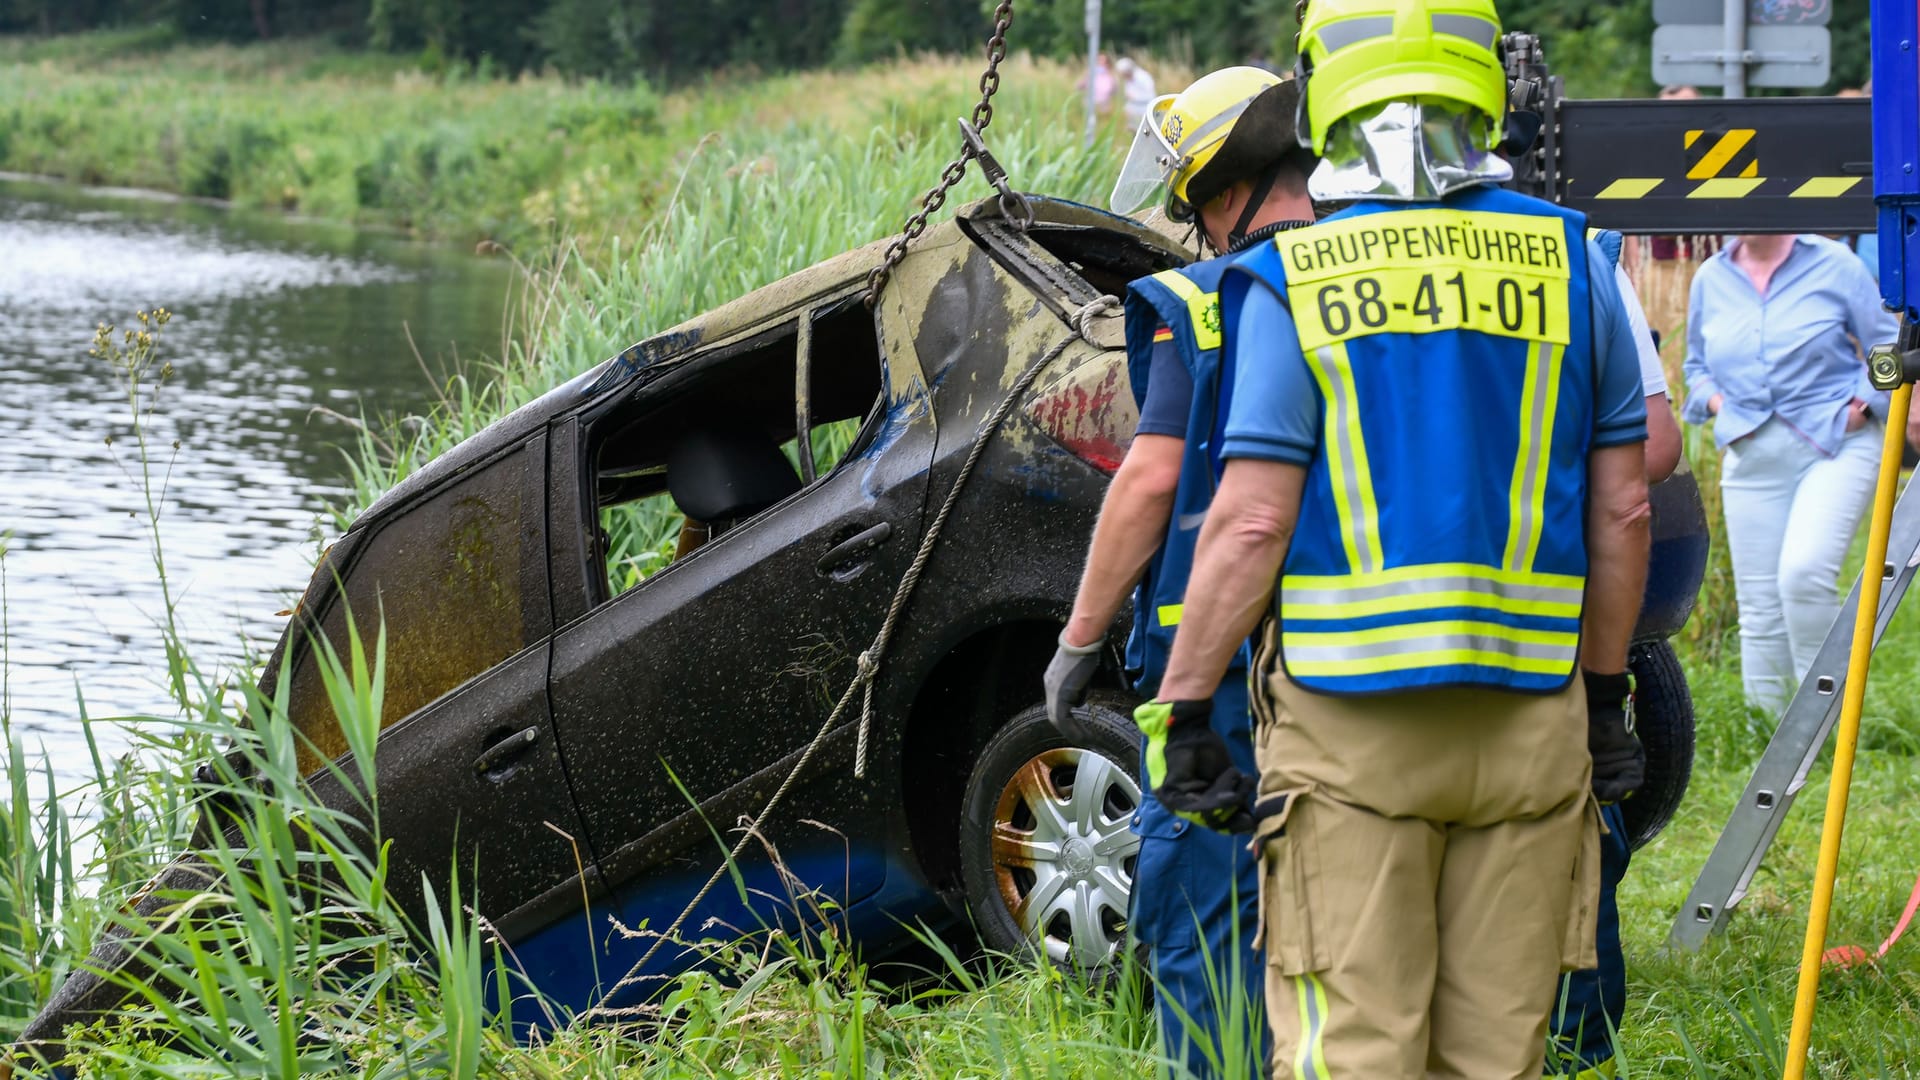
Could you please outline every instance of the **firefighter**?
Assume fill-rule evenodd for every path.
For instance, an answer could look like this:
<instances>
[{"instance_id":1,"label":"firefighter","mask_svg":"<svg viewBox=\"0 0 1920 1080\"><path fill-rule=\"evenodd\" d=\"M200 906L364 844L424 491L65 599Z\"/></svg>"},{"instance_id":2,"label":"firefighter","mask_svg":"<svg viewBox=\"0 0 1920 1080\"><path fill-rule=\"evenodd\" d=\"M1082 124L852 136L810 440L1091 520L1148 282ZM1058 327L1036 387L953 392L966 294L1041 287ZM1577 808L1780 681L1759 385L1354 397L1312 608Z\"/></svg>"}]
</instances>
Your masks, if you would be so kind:
<instances>
[{"instance_id":1,"label":"firefighter","mask_svg":"<svg viewBox=\"0 0 1920 1080\"><path fill-rule=\"evenodd\" d=\"M1560 970L1593 966L1600 804L1637 786L1645 757L1632 731L1627 648L1644 587L1649 527L1643 445L1647 428L1633 341L1607 257L1586 239L1583 215L1498 188L1511 172L1493 151L1507 101L1492 0L1314 0L1301 26L1302 129L1322 158L1309 186L1315 200L1352 202L1345 211L1241 253L1222 280L1221 479L1197 548L1179 632L1157 697L1135 713L1149 740L1149 782L1163 803L1214 822L1233 816L1247 784L1208 722L1214 693L1241 643L1262 619L1251 671L1259 778L1254 842L1262 858L1262 931L1274 1070L1288 1076L1535 1078L1543 1070L1546 1011Z\"/></svg>"},{"instance_id":2,"label":"firefighter","mask_svg":"<svg viewBox=\"0 0 1920 1080\"><path fill-rule=\"evenodd\" d=\"M1104 639L1130 589L1135 591L1126 665L1138 691L1151 696L1167 661L1197 532L1212 495L1214 477L1204 438L1212 428L1220 328L1216 289L1227 260L1217 257L1132 282L1127 299L1126 335L1130 376L1141 415L1135 438L1111 485L1094 536L1078 596L1046 679L1049 716L1068 739L1086 739L1072 708L1098 670ZM1141 842L1134 880L1130 930L1149 950L1165 1052L1196 1076L1253 1074L1263 1050L1262 961L1252 944L1257 928L1257 863L1243 842L1176 817L1149 796L1133 821ZM1180 94L1159 98L1146 116L1110 201L1114 211L1133 213L1164 187L1169 218L1194 224L1209 252L1231 253L1313 220L1305 182L1315 160L1296 140L1297 88L1258 68L1236 67L1207 74ZM1211 721L1240 768L1254 769L1244 683L1247 649L1235 653Z\"/></svg>"}]
</instances>

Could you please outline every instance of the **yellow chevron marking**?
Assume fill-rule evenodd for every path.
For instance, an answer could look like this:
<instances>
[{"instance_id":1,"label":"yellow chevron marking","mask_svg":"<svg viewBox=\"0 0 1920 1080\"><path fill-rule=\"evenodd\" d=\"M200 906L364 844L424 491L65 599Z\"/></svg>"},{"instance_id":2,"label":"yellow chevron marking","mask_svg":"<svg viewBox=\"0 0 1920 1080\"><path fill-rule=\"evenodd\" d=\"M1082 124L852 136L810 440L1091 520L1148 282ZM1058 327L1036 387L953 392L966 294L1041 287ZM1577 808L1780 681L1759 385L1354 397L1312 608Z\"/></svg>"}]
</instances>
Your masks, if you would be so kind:
<instances>
[{"instance_id":1,"label":"yellow chevron marking","mask_svg":"<svg viewBox=\"0 0 1920 1080\"><path fill-rule=\"evenodd\" d=\"M1622 178L1614 181L1593 197L1597 199L1636 199L1643 198L1663 182L1663 178Z\"/></svg>"},{"instance_id":2,"label":"yellow chevron marking","mask_svg":"<svg viewBox=\"0 0 1920 1080\"><path fill-rule=\"evenodd\" d=\"M1703 181L1686 196L1687 198L1734 199L1745 197L1765 182L1765 178L1717 178Z\"/></svg>"},{"instance_id":3,"label":"yellow chevron marking","mask_svg":"<svg viewBox=\"0 0 1920 1080\"><path fill-rule=\"evenodd\" d=\"M1691 148L1701 135L1705 133L1703 130L1690 130L1685 133L1684 148Z\"/></svg>"},{"instance_id":4,"label":"yellow chevron marking","mask_svg":"<svg viewBox=\"0 0 1920 1080\"><path fill-rule=\"evenodd\" d=\"M1687 172L1687 179L1704 180L1714 178L1754 137L1757 129L1730 129Z\"/></svg>"},{"instance_id":5,"label":"yellow chevron marking","mask_svg":"<svg viewBox=\"0 0 1920 1080\"><path fill-rule=\"evenodd\" d=\"M1749 162L1740 174L1741 177L1748 178L1753 178L1757 176L1757 159Z\"/></svg>"},{"instance_id":6,"label":"yellow chevron marking","mask_svg":"<svg viewBox=\"0 0 1920 1080\"><path fill-rule=\"evenodd\" d=\"M1833 198L1843 196L1862 181L1864 177L1816 177L1808 180L1790 193L1789 198Z\"/></svg>"}]
</instances>

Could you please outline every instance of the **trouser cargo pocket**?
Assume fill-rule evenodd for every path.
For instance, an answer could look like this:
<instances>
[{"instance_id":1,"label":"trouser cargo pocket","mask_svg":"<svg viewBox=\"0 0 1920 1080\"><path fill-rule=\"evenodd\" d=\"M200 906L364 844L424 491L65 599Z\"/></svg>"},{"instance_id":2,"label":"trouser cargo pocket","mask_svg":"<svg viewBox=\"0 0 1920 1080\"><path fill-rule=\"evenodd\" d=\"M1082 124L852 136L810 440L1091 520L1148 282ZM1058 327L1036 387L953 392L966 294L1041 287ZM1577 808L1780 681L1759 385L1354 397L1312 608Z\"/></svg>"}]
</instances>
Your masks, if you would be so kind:
<instances>
[{"instance_id":1,"label":"trouser cargo pocket","mask_svg":"<svg viewBox=\"0 0 1920 1080\"><path fill-rule=\"evenodd\" d=\"M1253 842L1261 857L1260 935L1255 946L1264 948L1270 970L1283 975L1296 975L1324 969L1330 965L1330 947L1315 931L1315 913L1324 911L1322 899L1323 881L1318 844L1311 828L1289 828L1303 799L1311 798L1311 786L1262 795L1261 802L1273 810L1257 824Z\"/></svg>"}]
</instances>

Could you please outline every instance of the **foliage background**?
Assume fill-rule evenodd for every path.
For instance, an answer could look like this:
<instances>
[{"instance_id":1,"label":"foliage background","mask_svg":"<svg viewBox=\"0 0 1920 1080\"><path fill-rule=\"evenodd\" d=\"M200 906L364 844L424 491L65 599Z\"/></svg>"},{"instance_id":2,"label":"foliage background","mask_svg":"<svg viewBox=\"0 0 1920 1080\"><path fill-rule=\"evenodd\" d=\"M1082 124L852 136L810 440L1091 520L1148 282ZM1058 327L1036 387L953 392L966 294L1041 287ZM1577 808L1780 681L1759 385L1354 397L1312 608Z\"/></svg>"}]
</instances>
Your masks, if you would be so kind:
<instances>
[{"instance_id":1,"label":"foliage background","mask_svg":"<svg viewBox=\"0 0 1920 1080\"><path fill-rule=\"evenodd\" d=\"M0 34L49 34L98 29L137 29L184 38L235 41L318 36L344 48L408 55L431 73L457 66L497 75L545 68L574 77L679 83L729 67L781 71L878 59L908 52L969 50L985 37L994 0L709 0L696 4L657 0L213 0L0 0ZM1109 50L1167 58L1196 69L1253 61L1292 65L1293 0L1105 0L1102 37ZM1651 0L1510 0L1499 5L1507 28L1537 32L1578 96L1628 96L1652 93L1648 49L1652 27ZM1085 52L1083 0L1018 0L1013 47L1062 59ZM1833 0L1834 77L1827 90L1860 85L1867 76L1868 0Z\"/></svg>"}]
</instances>

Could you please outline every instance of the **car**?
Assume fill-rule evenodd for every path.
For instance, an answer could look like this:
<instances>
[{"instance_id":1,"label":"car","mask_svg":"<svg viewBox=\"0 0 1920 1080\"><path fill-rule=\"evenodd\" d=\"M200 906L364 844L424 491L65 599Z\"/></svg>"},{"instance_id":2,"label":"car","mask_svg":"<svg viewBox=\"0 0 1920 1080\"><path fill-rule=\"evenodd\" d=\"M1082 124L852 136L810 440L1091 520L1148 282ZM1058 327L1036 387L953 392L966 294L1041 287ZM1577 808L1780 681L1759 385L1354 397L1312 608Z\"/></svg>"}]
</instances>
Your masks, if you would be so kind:
<instances>
[{"instance_id":1,"label":"car","mask_svg":"<svg viewBox=\"0 0 1920 1080\"><path fill-rule=\"evenodd\" d=\"M664 928L697 896L725 853L715 833L756 814L791 775L793 785L739 862L743 884L707 893L687 929L795 919L794 882L814 896L801 918L832 918L872 956L911 941L913 927L973 928L992 949L1037 948L1059 964L1095 969L1124 949L1141 794L1120 620L1091 698L1095 745L1067 745L1043 715L1040 678L1073 599L1092 523L1136 424L1118 312L1099 305L1133 279L1187 262L1181 245L1145 225L1076 203L1030 196L1031 223L1009 219L994 199L967 206L917 239L870 310L864 299L884 242L835 257L645 340L495 423L418 471L366 510L324 555L261 681L289 672L289 716L314 747L301 761L323 801L351 808L354 794L324 762L347 751L317 672L313 636L343 644L349 610L362 628L386 619L386 713L375 759L381 811L403 904L422 908L422 878L446 897L451 866L478 867L477 908L547 999L569 1009L634 1004L691 961L683 950L661 949L638 981L607 991L645 953L644 941L605 932L606 920ZM1684 678L1664 639L1684 624L1704 569L1706 528L1697 489L1685 473L1656 488L1656 564L1637 653L1645 731L1676 733L1658 751L1640 827L1656 830L1684 790L1692 720ZM71 977L26 1034L43 1041L112 1002L112 988L84 972ZM670 543L638 553L609 547L620 514L669 524ZM866 693L844 694L864 662L874 665ZM94 964L124 962L109 939Z\"/></svg>"}]
</instances>

